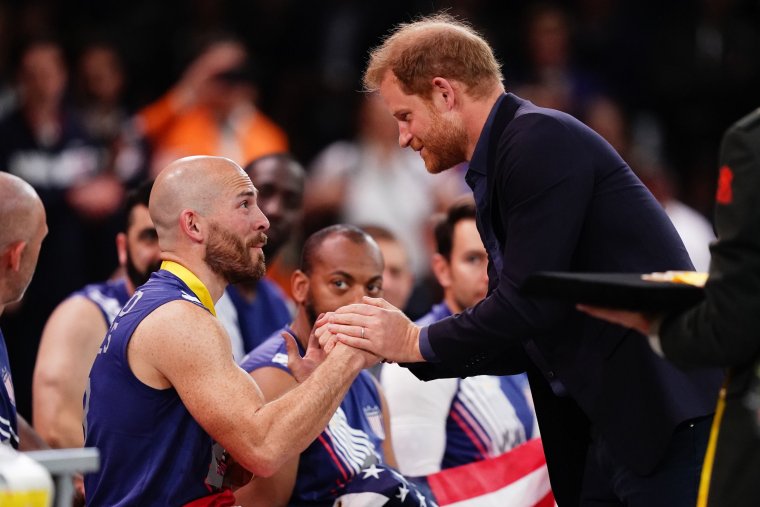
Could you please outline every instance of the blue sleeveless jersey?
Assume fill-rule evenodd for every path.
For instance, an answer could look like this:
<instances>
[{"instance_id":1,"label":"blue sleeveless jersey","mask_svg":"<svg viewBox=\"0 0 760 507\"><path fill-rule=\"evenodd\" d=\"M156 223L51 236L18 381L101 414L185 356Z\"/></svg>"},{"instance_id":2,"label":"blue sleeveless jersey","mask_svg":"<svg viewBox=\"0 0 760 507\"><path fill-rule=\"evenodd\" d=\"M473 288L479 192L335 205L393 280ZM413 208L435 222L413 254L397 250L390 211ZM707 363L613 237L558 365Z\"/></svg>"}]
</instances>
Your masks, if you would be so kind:
<instances>
[{"instance_id":1,"label":"blue sleeveless jersey","mask_svg":"<svg viewBox=\"0 0 760 507\"><path fill-rule=\"evenodd\" d=\"M181 506L217 492L205 482L212 462L212 439L188 412L174 388L160 390L149 387L135 377L127 363L127 345L139 323L159 306L175 300L184 300L205 308L196 295L180 278L164 269L152 274L148 282L137 290L117 316L101 346L91 370L85 401L85 446L98 448L101 455L100 471L85 476L86 504L101 506Z\"/></svg>"},{"instance_id":2,"label":"blue sleeveless jersey","mask_svg":"<svg viewBox=\"0 0 760 507\"><path fill-rule=\"evenodd\" d=\"M124 278L101 283L91 284L75 292L69 297L80 296L87 298L98 306L106 322L106 326L110 326L124 305L125 305L129 298Z\"/></svg>"},{"instance_id":3,"label":"blue sleeveless jersey","mask_svg":"<svg viewBox=\"0 0 760 507\"><path fill-rule=\"evenodd\" d=\"M383 458L382 443L385 438L382 417L380 397L376 385L368 372L362 371L355 380L326 428L319 436L300 456L297 477L289 505L332 506L336 498L345 492L348 484L365 470L382 464ZM287 364L287 354L282 336L277 332L245 357L241 362L241 367L248 372L265 367L274 367L290 373ZM303 355L304 351L299 342L299 349ZM284 328L292 334L292 329Z\"/></svg>"},{"instance_id":4,"label":"blue sleeveless jersey","mask_svg":"<svg viewBox=\"0 0 760 507\"><path fill-rule=\"evenodd\" d=\"M0 443L13 446L12 447L18 449L19 441L17 426L17 417L14 391L10 367L9 359L6 346L2 332L0 330L0 381L2 381L2 386L0 386Z\"/></svg>"},{"instance_id":5,"label":"blue sleeveless jersey","mask_svg":"<svg viewBox=\"0 0 760 507\"><path fill-rule=\"evenodd\" d=\"M535 419L534 412L528 401L529 386L526 374L505 376L477 376L458 380L458 387L452 400L446 423L446 445L440 469L445 469L497 456L532 438ZM423 327L451 315L451 312L444 302L434 306L430 312L415 322Z\"/></svg>"}]
</instances>

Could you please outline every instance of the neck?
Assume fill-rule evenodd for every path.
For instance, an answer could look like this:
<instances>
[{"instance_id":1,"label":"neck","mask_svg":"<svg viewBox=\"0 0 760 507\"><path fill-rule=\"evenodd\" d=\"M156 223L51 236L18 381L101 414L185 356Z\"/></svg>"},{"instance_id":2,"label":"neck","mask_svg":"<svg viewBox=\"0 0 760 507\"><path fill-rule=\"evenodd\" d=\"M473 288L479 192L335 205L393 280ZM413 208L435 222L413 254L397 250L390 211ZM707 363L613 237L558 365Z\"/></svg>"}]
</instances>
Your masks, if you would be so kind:
<instances>
[{"instance_id":1,"label":"neck","mask_svg":"<svg viewBox=\"0 0 760 507\"><path fill-rule=\"evenodd\" d=\"M222 296L227 285L227 281L220 275L211 270L205 262L200 259L192 259L175 253L167 252L163 252L161 256L162 260L176 262L192 272L205 286L215 305Z\"/></svg>"},{"instance_id":2,"label":"neck","mask_svg":"<svg viewBox=\"0 0 760 507\"><path fill-rule=\"evenodd\" d=\"M464 123L468 139L468 144L466 154L467 160L470 161L480 137L489 115L499 97L505 92L504 88L500 86L485 98L476 100L465 98L469 103L463 109L466 113L464 117Z\"/></svg>"},{"instance_id":3,"label":"neck","mask_svg":"<svg viewBox=\"0 0 760 507\"><path fill-rule=\"evenodd\" d=\"M303 305L299 305L297 309L296 314L291 327L296 336L296 338L304 349L306 349L308 345L308 341L313 325L310 321L306 311Z\"/></svg>"},{"instance_id":4,"label":"neck","mask_svg":"<svg viewBox=\"0 0 760 507\"><path fill-rule=\"evenodd\" d=\"M444 302L451 312L455 314L461 313L464 309L457 302L453 295L447 290L444 295Z\"/></svg>"}]
</instances>

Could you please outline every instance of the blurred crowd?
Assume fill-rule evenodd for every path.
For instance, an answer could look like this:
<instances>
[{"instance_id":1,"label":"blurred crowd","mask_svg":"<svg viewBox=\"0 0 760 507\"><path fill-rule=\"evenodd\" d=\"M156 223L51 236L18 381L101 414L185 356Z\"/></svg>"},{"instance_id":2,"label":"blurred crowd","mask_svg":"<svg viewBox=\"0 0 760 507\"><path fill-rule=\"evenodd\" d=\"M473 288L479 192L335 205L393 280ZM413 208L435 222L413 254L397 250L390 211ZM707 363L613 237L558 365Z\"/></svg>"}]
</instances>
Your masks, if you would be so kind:
<instances>
[{"instance_id":1,"label":"blurred crowd","mask_svg":"<svg viewBox=\"0 0 760 507\"><path fill-rule=\"evenodd\" d=\"M290 234L267 274L287 295L290 275L297 263L303 237L329 224L344 222L388 230L404 246L401 252L386 252L385 296L390 300L398 286L401 294L393 304L406 307L412 319L423 315L441 296L430 270L432 216L447 209L465 191L462 166L432 179L416 153L398 148L395 121L382 110L377 97L358 94L366 52L393 24L444 8L478 27L497 51L509 90L538 104L572 113L605 137L626 160L669 212L698 270L707 270L712 227L705 217L711 212L720 133L737 117L756 105L755 91L760 84L760 3L746 0L653 1L585 0L557 3L528 1L363 2L344 0L317 2L166 1L84 2L0 1L0 168L32 183L46 206L49 230L34 279L22 304L6 310L0 324L8 337L19 412L31 418L31 381L39 340L49 315L63 299L86 284L111 277L118 265L114 236L123 229L125 194L178 157L199 154L227 156L242 166L266 154L289 153L306 168L304 195L291 196L290 208L304 208L295 232Z\"/></svg>"}]
</instances>

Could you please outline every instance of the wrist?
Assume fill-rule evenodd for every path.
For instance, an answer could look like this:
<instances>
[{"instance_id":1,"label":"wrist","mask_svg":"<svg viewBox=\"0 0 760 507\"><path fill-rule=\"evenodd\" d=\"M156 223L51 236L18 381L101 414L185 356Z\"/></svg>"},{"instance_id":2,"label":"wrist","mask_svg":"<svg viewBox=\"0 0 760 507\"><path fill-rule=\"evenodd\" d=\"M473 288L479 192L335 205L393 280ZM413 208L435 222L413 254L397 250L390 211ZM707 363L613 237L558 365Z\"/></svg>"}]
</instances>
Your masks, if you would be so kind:
<instances>
[{"instance_id":1,"label":"wrist","mask_svg":"<svg viewBox=\"0 0 760 507\"><path fill-rule=\"evenodd\" d=\"M421 329L419 326L412 324L409 335L409 341L410 357L413 359L409 362L421 362L425 361L420 348L420 333Z\"/></svg>"}]
</instances>

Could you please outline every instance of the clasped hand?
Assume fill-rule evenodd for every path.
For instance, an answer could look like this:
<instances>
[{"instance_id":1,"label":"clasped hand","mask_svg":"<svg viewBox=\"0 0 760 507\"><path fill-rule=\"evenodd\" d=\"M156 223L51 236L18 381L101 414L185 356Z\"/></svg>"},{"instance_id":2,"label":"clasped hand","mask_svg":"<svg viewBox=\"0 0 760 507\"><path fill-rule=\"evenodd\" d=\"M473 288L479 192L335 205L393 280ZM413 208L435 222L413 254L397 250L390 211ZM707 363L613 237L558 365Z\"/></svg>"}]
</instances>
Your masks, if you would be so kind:
<instances>
[{"instance_id":1,"label":"clasped hand","mask_svg":"<svg viewBox=\"0 0 760 507\"><path fill-rule=\"evenodd\" d=\"M363 303L347 305L334 312L326 313L318 319L315 325L315 334L323 350L328 354L338 342L369 352L386 361L395 362L418 362L424 360L420 353L418 344L419 330L402 312L381 298L363 297Z\"/></svg>"}]
</instances>

